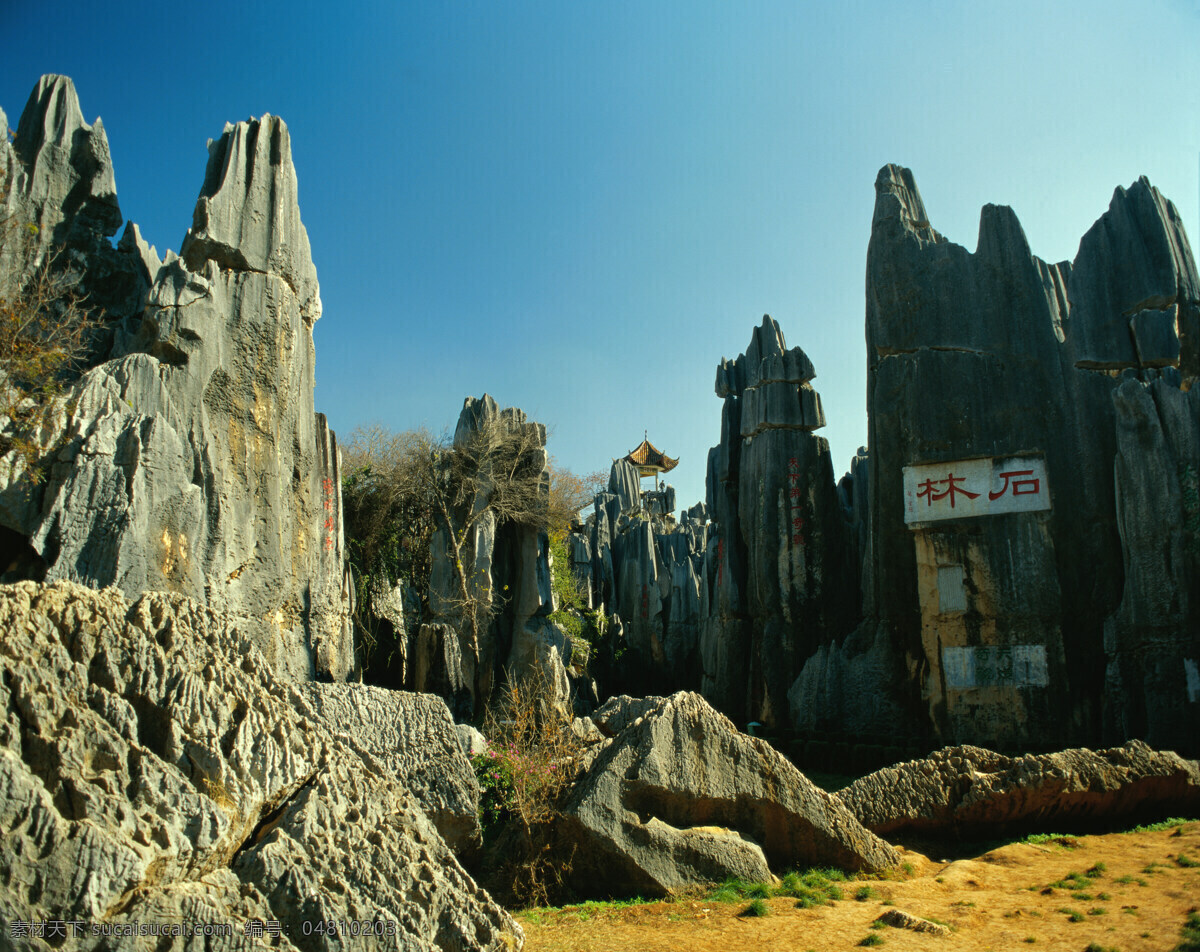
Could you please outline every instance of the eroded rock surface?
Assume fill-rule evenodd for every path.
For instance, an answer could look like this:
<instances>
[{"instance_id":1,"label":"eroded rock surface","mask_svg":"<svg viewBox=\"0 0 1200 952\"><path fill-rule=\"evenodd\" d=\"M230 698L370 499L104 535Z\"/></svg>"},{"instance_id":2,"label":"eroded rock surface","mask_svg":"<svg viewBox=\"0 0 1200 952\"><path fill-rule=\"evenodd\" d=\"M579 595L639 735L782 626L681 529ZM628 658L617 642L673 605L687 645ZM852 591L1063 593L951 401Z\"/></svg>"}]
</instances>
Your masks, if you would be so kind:
<instances>
[{"instance_id":1,"label":"eroded rock surface","mask_svg":"<svg viewBox=\"0 0 1200 952\"><path fill-rule=\"evenodd\" d=\"M433 695L389 690L359 683L345 684L310 683L298 686L320 719L353 749L390 770L398 781L410 791L448 845L459 854L477 849L481 833L478 814L480 787L461 740L461 732L471 728L454 724L444 699Z\"/></svg>"},{"instance_id":2,"label":"eroded rock surface","mask_svg":"<svg viewBox=\"0 0 1200 952\"><path fill-rule=\"evenodd\" d=\"M1192 816L1200 807L1200 766L1173 753L1157 751L1136 740L1121 747L1102 750L1072 749L1050 754L1010 757L970 745L945 748L925 758L876 771L839 792L837 796L866 828L882 836L905 832L948 836L967 835L999 836L1008 833L1074 829L1169 815Z\"/></svg>"},{"instance_id":3,"label":"eroded rock surface","mask_svg":"<svg viewBox=\"0 0 1200 952\"><path fill-rule=\"evenodd\" d=\"M233 623L187 597L153 592L131 604L115 588L97 592L66 581L47 585L25 582L0 588L0 825L6 831L0 857L0 915L5 920L80 920L109 926L138 922L231 923L236 935L212 944L202 937L175 940L174 949L250 948L242 932L249 917L282 923L281 948L330 949L346 947L335 939L311 934L311 923L332 919L379 921L390 934L374 939L374 949L509 949L522 945L522 930L466 874L395 770L357 752L312 715L306 694L279 676ZM154 936L113 942L84 936L71 948L161 949ZM30 940L29 949L50 949L42 940Z\"/></svg>"},{"instance_id":4,"label":"eroded rock surface","mask_svg":"<svg viewBox=\"0 0 1200 952\"><path fill-rule=\"evenodd\" d=\"M568 874L577 891L586 895L664 895L686 887L736 876L760 881L774 869L824 865L876 871L898 863L896 851L860 826L837 799L821 791L764 741L744 735L696 693L681 692L659 702L607 744L575 788L564 811L557 843L562 855L572 857Z\"/></svg>"}]
</instances>

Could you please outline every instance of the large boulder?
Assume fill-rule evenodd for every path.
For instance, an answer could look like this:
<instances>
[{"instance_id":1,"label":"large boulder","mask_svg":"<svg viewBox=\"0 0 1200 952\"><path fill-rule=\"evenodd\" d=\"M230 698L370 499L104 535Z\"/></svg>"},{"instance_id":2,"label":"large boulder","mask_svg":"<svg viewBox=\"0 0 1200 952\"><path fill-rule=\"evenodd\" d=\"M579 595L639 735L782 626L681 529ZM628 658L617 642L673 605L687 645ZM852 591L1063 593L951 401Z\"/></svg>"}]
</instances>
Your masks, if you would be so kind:
<instances>
[{"instance_id":1,"label":"large boulder","mask_svg":"<svg viewBox=\"0 0 1200 952\"><path fill-rule=\"evenodd\" d=\"M349 618L351 591L344 559L339 454L334 434L313 405L315 354L311 329L321 313L316 277L297 203L297 182L286 124L270 115L231 125L212 143L193 223L178 257L168 251L163 263L135 234L121 245L145 279L135 312L114 333L109 356L67 389L42 434L46 480L31 487L18 452L0 457L0 552L8 545L22 552L23 578L67 579L98 588L115 585L131 598L144 591L175 591L191 596L235 620L276 671L300 682L318 675L344 681L355 665ZM15 210L32 214L67 245L86 287L108 287L114 252L106 241L120 220L102 125L84 126L71 81L47 76L31 96L15 144L0 143ZM0 267L15 267L12 258L0 256Z\"/></svg>"},{"instance_id":2,"label":"large boulder","mask_svg":"<svg viewBox=\"0 0 1200 952\"><path fill-rule=\"evenodd\" d=\"M578 893L590 895L664 895L692 886L733 876L761 880L775 870L825 864L853 870L878 871L899 862L895 850L861 827L837 799L820 790L764 741L742 734L697 693L681 692L660 701L608 743L575 788L563 812L558 847L571 860L566 874Z\"/></svg>"},{"instance_id":3,"label":"large boulder","mask_svg":"<svg viewBox=\"0 0 1200 952\"><path fill-rule=\"evenodd\" d=\"M838 793L840 800L867 828L880 835L911 833L942 836L1001 835L1009 833L1105 827L1117 821L1128 822L1174 815L1193 816L1200 808L1200 766L1171 752L1154 751L1141 741L1130 741L1122 747L1103 750L1072 749L1050 754L1011 757L973 746L947 747L923 759L885 768L860 779Z\"/></svg>"},{"instance_id":4,"label":"large boulder","mask_svg":"<svg viewBox=\"0 0 1200 952\"><path fill-rule=\"evenodd\" d=\"M460 855L476 850L481 836L479 813L480 787L445 701L436 695L396 691L358 683L345 684L311 683L298 686L327 727L363 756L377 761L413 794L424 813L432 821L447 844Z\"/></svg>"},{"instance_id":5,"label":"large boulder","mask_svg":"<svg viewBox=\"0 0 1200 952\"><path fill-rule=\"evenodd\" d=\"M6 834L0 856L0 916L11 921L78 920L111 930L134 927L135 933L118 944L89 934L72 939L71 948L160 949L160 936L136 936L136 922L229 923L234 935L214 945L203 936L179 938L171 949L241 948L246 923L253 918L281 925L281 948L344 949L338 938L313 934L312 923L334 920L380 923L374 949L508 949L522 945L522 930L465 873L394 768L359 753L330 730L295 685L277 676L261 654L228 619L179 594L147 593L131 605L115 588L97 592L66 581L45 585L25 581L0 589L0 822ZM30 939L27 948L49 949L42 939Z\"/></svg>"}]
</instances>

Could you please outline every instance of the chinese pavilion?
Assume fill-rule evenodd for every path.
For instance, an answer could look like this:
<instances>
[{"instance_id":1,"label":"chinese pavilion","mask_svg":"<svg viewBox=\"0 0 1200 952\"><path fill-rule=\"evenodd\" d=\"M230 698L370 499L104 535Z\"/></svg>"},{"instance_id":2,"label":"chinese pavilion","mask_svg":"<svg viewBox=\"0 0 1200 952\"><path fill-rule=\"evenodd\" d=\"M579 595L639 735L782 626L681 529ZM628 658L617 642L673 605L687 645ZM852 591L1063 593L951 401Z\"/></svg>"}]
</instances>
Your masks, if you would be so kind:
<instances>
[{"instance_id":1,"label":"chinese pavilion","mask_svg":"<svg viewBox=\"0 0 1200 952\"><path fill-rule=\"evenodd\" d=\"M668 457L650 443L645 437L641 444L623 458L637 469L640 477L654 475L656 491L658 487L658 474L670 471L676 467L678 460Z\"/></svg>"}]
</instances>

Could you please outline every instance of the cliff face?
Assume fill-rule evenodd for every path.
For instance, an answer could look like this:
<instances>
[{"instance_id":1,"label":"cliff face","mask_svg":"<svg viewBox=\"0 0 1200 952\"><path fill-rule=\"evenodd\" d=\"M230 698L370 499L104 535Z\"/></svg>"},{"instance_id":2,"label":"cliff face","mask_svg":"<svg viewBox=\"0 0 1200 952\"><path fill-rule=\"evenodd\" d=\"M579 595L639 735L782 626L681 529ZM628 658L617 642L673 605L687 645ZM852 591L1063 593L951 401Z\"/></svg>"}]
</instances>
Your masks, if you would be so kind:
<instances>
[{"instance_id":1,"label":"cliff face","mask_svg":"<svg viewBox=\"0 0 1200 952\"><path fill-rule=\"evenodd\" d=\"M931 227L910 172L890 165L880 172L867 271L869 466L864 608L871 637L887 643L910 673L907 683L886 685L917 729L927 725L943 739L1010 748L1063 746L1095 739L1103 723L1107 741L1139 735L1158 747L1191 743L1198 718L1187 680L1200 652L1196 552L1197 403L1188 389L1197 374L1196 335L1200 283L1178 213L1145 179L1115 193L1108 212L1085 234L1074 262L1050 265L1033 255L1011 209L985 206L975 253L948 242Z\"/></svg>"},{"instance_id":2,"label":"cliff face","mask_svg":"<svg viewBox=\"0 0 1200 952\"><path fill-rule=\"evenodd\" d=\"M0 466L0 520L24 554L19 571L51 580L67 579L95 587L115 585L132 597L145 590L174 591L194 598L237 622L278 672L297 679L345 678L353 666L336 439L313 405L314 353L311 329L321 312L318 284L297 202L297 185L286 124L272 115L231 125L209 147L209 161L193 220L180 252L161 262L130 225L116 250L106 240L121 223L102 125L85 126L71 80L46 76L32 95L13 147L2 146L11 212L41 223L39 235L65 241L106 319L103 359L70 388L42 440L50 450L46 483L28 493L12 454Z\"/></svg>"}]
</instances>

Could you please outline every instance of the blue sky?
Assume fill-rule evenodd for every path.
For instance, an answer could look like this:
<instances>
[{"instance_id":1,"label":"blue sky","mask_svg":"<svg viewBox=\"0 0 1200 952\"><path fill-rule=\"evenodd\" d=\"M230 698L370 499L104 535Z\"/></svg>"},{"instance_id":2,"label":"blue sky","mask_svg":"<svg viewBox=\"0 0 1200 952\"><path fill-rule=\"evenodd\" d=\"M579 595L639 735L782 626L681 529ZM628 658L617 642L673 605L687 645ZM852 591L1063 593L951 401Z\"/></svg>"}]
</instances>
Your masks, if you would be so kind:
<instances>
[{"instance_id":1,"label":"blue sky","mask_svg":"<svg viewBox=\"0 0 1200 952\"><path fill-rule=\"evenodd\" d=\"M324 315L316 327L318 407L344 437L360 425L452 427L465 395L487 393L547 424L558 463L581 473L604 468L648 435L681 463L672 476L682 506L703 498L706 453L719 439L720 403L712 392L716 363L743 351L763 313L770 313L816 365L837 477L865 437L864 275L876 173L888 161L912 167L935 228L973 250L981 204L1013 205L1037 254L1052 261L1073 257L1082 234L1106 208L1114 188L1145 174L1178 206L1196 242L1200 156L1200 6L1195 0L1039 3L557 2L370 2L352 6L305 2L172 4L0 0L5 52L0 64L0 104L14 125L38 76L58 71L74 78L86 119L103 118L112 150L121 209L162 252L180 248L204 174L206 141L231 121L271 112L289 123L305 222L321 284Z\"/></svg>"}]
</instances>

